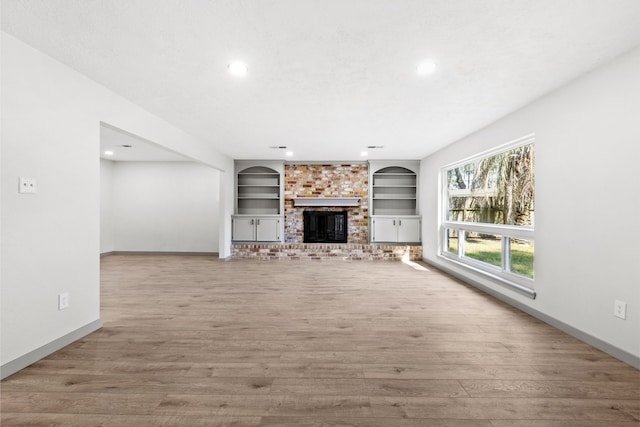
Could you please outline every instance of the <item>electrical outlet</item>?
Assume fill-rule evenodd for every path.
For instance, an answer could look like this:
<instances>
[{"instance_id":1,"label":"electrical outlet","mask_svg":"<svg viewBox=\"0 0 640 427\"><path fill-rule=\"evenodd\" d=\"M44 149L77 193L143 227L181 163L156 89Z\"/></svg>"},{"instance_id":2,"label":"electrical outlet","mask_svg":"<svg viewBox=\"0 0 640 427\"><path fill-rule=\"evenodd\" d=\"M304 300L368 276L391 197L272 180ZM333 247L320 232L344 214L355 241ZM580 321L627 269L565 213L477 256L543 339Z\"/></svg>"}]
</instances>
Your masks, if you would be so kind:
<instances>
[{"instance_id":1,"label":"electrical outlet","mask_svg":"<svg viewBox=\"0 0 640 427\"><path fill-rule=\"evenodd\" d=\"M614 303L614 316L615 316L622 319L626 319L626 306L627 306L626 302L615 300Z\"/></svg>"},{"instance_id":2,"label":"electrical outlet","mask_svg":"<svg viewBox=\"0 0 640 427\"><path fill-rule=\"evenodd\" d=\"M58 295L58 309L61 310L65 309L69 307L69 294L70 293L66 292Z\"/></svg>"},{"instance_id":3,"label":"electrical outlet","mask_svg":"<svg viewBox=\"0 0 640 427\"><path fill-rule=\"evenodd\" d=\"M35 178L19 177L19 193L27 194L32 193L30 194L36 193L36 182Z\"/></svg>"}]
</instances>

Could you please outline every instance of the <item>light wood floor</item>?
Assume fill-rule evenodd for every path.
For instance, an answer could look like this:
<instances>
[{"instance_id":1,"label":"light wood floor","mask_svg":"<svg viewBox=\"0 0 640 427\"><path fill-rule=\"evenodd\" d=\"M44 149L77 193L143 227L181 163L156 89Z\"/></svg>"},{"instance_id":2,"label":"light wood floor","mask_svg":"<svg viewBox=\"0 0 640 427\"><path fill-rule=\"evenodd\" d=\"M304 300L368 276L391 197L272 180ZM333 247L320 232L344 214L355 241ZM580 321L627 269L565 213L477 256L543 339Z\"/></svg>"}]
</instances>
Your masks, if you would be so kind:
<instances>
[{"instance_id":1,"label":"light wood floor","mask_svg":"<svg viewBox=\"0 0 640 427\"><path fill-rule=\"evenodd\" d=\"M221 262L214 258L190 256L115 255L102 259L102 316L104 328L3 381L1 398L2 426L213 426L542 427L624 427L640 425L640 372L565 334L436 271L390 262L287 262L241 261Z\"/></svg>"}]
</instances>

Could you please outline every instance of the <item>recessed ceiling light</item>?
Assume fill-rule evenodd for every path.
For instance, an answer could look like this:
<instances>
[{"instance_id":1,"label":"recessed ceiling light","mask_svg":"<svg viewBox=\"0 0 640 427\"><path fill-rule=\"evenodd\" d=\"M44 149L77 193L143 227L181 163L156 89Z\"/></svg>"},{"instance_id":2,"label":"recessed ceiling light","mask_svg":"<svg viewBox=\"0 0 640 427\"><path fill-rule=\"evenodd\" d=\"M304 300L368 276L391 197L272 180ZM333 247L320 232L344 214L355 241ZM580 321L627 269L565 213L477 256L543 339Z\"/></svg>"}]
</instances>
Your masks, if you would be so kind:
<instances>
[{"instance_id":1,"label":"recessed ceiling light","mask_svg":"<svg viewBox=\"0 0 640 427\"><path fill-rule=\"evenodd\" d=\"M105 152L104 150L104 154L108 156L113 156L114 154L114 152L110 150L106 150Z\"/></svg>"},{"instance_id":2,"label":"recessed ceiling light","mask_svg":"<svg viewBox=\"0 0 640 427\"><path fill-rule=\"evenodd\" d=\"M368 152L367 151L363 151L359 154L363 157L364 157L368 156Z\"/></svg>"},{"instance_id":3,"label":"recessed ceiling light","mask_svg":"<svg viewBox=\"0 0 640 427\"><path fill-rule=\"evenodd\" d=\"M293 156L293 152L292 151L288 151L284 154L288 157L292 157Z\"/></svg>"},{"instance_id":4,"label":"recessed ceiling light","mask_svg":"<svg viewBox=\"0 0 640 427\"><path fill-rule=\"evenodd\" d=\"M434 61L430 60L426 60L419 63L416 69L416 72L420 75L428 75L433 73L436 69L436 65Z\"/></svg>"},{"instance_id":5,"label":"recessed ceiling light","mask_svg":"<svg viewBox=\"0 0 640 427\"><path fill-rule=\"evenodd\" d=\"M248 69L247 65L243 62L239 61L234 61L228 64L228 70L230 74L240 77L240 76L244 76L248 73Z\"/></svg>"}]
</instances>

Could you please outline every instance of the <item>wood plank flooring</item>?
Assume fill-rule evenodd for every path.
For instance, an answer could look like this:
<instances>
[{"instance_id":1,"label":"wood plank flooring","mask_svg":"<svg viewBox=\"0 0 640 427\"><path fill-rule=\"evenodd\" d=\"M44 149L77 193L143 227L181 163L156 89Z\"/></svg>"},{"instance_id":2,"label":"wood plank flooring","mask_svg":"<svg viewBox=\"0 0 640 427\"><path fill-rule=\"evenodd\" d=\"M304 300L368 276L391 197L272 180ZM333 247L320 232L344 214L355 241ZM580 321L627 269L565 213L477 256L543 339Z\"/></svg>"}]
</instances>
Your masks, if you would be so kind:
<instances>
[{"instance_id":1,"label":"wood plank flooring","mask_svg":"<svg viewBox=\"0 0 640 427\"><path fill-rule=\"evenodd\" d=\"M216 258L196 256L114 255L102 259L102 317L105 327L1 382L1 426L192 426L317 427L321 426L430 427L628 427L640 425L640 371L427 266L414 267L398 262L355 262L333 261L278 262L243 260L220 262Z\"/></svg>"}]
</instances>

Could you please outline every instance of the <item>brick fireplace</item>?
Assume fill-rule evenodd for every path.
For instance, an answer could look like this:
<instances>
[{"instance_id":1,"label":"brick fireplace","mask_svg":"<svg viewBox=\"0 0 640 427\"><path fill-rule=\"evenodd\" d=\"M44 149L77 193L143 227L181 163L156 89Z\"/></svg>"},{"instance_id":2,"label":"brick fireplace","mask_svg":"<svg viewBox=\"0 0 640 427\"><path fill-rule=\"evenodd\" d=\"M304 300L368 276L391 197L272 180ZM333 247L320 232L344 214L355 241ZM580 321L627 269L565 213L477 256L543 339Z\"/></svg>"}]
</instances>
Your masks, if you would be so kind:
<instances>
[{"instance_id":1,"label":"brick fireplace","mask_svg":"<svg viewBox=\"0 0 640 427\"><path fill-rule=\"evenodd\" d=\"M302 164L285 164L284 191L285 243L302 243L304 239L303 213L307 208L316 211L348 211L348 243L359 244L368 244L368 217L369 213L368 204L368 166L364 164L320 164L316 165ZM293 198L360 198L360 206L338 207L326 207L320 206L311 208L300 206L295 206Z\"/></svg>"}]
</instances>

